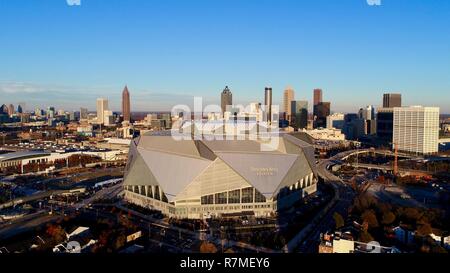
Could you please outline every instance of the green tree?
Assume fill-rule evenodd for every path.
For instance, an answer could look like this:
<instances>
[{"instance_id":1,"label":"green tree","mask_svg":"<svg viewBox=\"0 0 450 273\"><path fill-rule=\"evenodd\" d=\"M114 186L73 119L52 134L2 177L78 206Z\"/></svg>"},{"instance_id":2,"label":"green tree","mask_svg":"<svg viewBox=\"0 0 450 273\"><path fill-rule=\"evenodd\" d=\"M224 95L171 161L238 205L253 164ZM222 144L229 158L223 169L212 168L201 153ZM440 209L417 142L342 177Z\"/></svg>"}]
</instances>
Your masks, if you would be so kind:
<instances>
[{"instance_id":1,"label":"green tree","mask_svg":"<svg viewBox=\"0 0 450 273\"><path fill-rule=\"evenodd\" d=\"M335 226L337 230L338 229L342 228L345 224L343 217L337 212L335 212L333 216L335 222Z\"/></svg>"}]
</instances>

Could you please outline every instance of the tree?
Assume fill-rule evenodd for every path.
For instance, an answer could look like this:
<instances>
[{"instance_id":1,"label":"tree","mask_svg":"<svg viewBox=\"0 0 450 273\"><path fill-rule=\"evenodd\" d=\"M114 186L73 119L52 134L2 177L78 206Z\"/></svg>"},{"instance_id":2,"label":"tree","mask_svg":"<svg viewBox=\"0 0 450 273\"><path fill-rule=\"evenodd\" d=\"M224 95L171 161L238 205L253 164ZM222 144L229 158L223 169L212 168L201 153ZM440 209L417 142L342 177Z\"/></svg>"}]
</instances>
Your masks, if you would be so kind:
<instances>
[{"instance_id":1,"label":"tree","mask_svg":"<svg viewBox=\"0 0 450 273\"><path fill-rule=\"evenodd\" d=\"M342 228L345 224L343 217L337 212L335 212L333 216L335 222L335 226L337 230L338 229Z\"/></svg>"},{"instance_id":2,"label":"tree","mask_svg":"<svg viewBox=\"0 0 450 273\"><path fill-rule=\"evenodd\" d=\"M49 235L53 241L53 242L58 243L62 242L67 239L67 235L63 228L59 225L54 225L52 224L48 226L46 231L47 235Z\"/></svg>"},{"instance_id":3,"label":"tree","mask_svg":"<svg viewBox=\"0 0 450 273\"><path fill-rule=\"evenodd\" d=\"M417 234L420 236L427 236L432 233L432 229L430 224L426 223L421 225L420 225L418 229L417 230Z\"/></svg>"},{"instance_id":4,"label":"tree","mask_svg":"<svg viewBox=\"0 0 450 273\"><path fill-rule=\"evenodd\" d=\"M124 234L120 234L117 238L115 244L115 246L116 250L122 248L124 245L125 247L126 241L126 236Z\"/></svg>"},{"instance_id":5,"label":"tree","mask_svg":"<svg viewBox=\"0 0 450 273\"><path fill-rule=\"evenodd\" d=\"M374 239L370 233L366 231L362 231L361 233L360 231L359 240L360 242L367 243L373 241Z\"/></svg>"},{"instance_id":6,"label":"tree","mask_svg":"<svg viewBox=\"0 0 450 273\"><path fill-rule=\"evenodd\" d=\"M200 253L215 253L217 252L217 248L216 247L213 243L205 241L206 242L202 242L202 244L200 246Z\"/></svg>"},{"instance_id":7,"label":"tree","mask_svg":"<svg viewBox=\"0 0 450 273\"><path fill-rule=\"evenodd\" d=\"M383 221L381 221L383 225L391 225L395 220L396 219L395 214L389 211L390 212L387 212L383 213L382 220Z\"/></svg>"},{"instance_id":8,"label":"tree","mask_svg":"<svg viewBox=\"0 0 450 273\"><path fill-rule=\"evenodd\" d=\"M368 223L370 229L371 228L375 228L379 227L379 225L375 212L372 210L366 210L362 215L362 220Z\"/></svg>"}]
</instances>

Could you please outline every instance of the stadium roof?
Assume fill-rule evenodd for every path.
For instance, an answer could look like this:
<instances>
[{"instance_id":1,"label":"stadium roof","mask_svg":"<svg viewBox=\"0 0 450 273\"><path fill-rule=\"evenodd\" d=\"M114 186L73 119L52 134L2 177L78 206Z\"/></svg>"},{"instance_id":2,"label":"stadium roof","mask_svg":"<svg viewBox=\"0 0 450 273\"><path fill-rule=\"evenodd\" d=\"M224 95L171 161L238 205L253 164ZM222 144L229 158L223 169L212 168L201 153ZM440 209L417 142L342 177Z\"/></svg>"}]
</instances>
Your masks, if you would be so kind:
<instances>
[{"instance_id":1,"label":"stadium roof","mask_svg":"<svg viewBox=\"0 0 450 273\"><path fill-rule=\"evenodd\" d=\"M21 151L10 153L0 155L0 162L8 161L19 160L30 158L47 156L51 154L52 153L40 150L39 151L35 150L30 150L32 151Z\"/></svg>"},{"instance_id":2,"label":"stadium roof","mask_svg":"<svg viewBox=\"0 0 450 273\"><path fill-rule=\"evenodd\" d=\"M129 153L129 160L125 173L124 185L147 185L160 186L170 202L176 200L178 195L186 193L200 192L196 190L186 190L191 186L202 182L196 181L202 176L209 176L208 181L227 183L235 182L240 185L252 186L267 198L271 198L283 187L296 182L298 178L307 176L315 170L314 149L312 145L292 135L284 135L277 137L278 145L274 151L261 151L261 140L182 140L178 141L169 136L157 136L150 133L141 136L133 141Z\"/></svg>"}]
</instances>

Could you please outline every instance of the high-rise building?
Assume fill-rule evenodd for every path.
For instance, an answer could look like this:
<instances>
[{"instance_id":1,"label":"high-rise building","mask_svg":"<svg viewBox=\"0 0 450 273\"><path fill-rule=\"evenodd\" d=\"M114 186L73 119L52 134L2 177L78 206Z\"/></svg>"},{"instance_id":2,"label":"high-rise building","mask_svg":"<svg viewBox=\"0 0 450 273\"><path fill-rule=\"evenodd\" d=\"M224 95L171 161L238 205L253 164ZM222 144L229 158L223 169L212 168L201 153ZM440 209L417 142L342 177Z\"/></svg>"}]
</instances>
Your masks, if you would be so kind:
<instances>
[{"instance_id":1,"label":"high-rise building","mask_svg":"<svg viewBox=\"0 0 450 273\"><path fill-rule=\"evenodd\" d=\"M22 105L19 104L17 109L17 113L23 113L23 109Z\"/></svg>"},{"instance_id":2,"label":"high-rise building","mask_svg":"<svg viewBox=\"0 0 450 273\"><path fill-rule=\"evenodd\" d=\"M13 104L9 104L8 109L8 113L11 117L15 112L15 110Z\"/></svg>"},{"instance_id":3,"label":"high-rise building","mask_svg":"<svg viewBox=\"0 0 450 273\"><path fill-rule=\"evenodd\" d=\"M418 154L430 154L438 152L439 128L439 115L440 109L436 107L411 106L411 107L394 107L393 138L393 146L397 145L399 151L403 151Z\"/></svg>"},{"instance_id":4,"label":"high-rise building","mask_svg":"<svg viewBox=\"0 0 450 273\"><path fill-rule=\"evenodd\" d=\"M342 130L346 137L346 139L351 140L357 140L365 134L365 123L364 119L361 119L358 114L354 113L344 114L344 126Z\"/></svg>"},{"instance_id":5,"label":"high-rise building","mask_svg":"<svg viewBox=\"0 0 450 273\"><path fill-rule=\"evenodd\" d=\"M266 87L265 90L265 109L267 117L267 122L270 123L272 122L272 88L270 87Z\"/></svg>"},{"instance_id":6,"label":"high-rise building","mask_svg":"<svg viewBox=\"0 0 450 273\"><path fill-rule=\"evenodd\" d=\"M318 104L314 106L315 126L313 127L318 128L320 127L325 128L326 126L326 117L330 115L331 103L329 102L319 102Z\"/></svg>"},{"instance_id":7,"label":"high-rise building","mask_svg":"<svg viewBox=\"0 0 450 273\"><path fill-rule=\"evenodd\" d=\"M47 107L47 118L52 119L55 117L55 108L50 106L51 107Z\"/></svg>"},{"instance_id":8,"label":"high-rise building","mask_svg":"<svg viewBox=\"0 0 450 273\"><path fill-rule=\"evenodd\" d=\"M294 101L295 97L295 92L292 87L287 87L284 92L283 100L283 104L284 108L283 110L286 114L286 120L290 121L291 123L291 102Z\"/></svg>"},{"instance_id":9,"label":"high-rise building","mask_svg":"<svg viewBox=\"0 0 450 273\"><path fill-rule=\"evenodd\" d=\"M303 129L307 128L308 122L308 101L292 101L291 104L291 110L292 126L297 129Z\"/></svg>"},{"instance_id":10,"label":"high-rise building","mask_svg":"<svg viewBox=\"0 0 450 273\"><path fill-rule=\"evenodd\" d=\"M338 113L334 113L334 114L327 116L326 123L326 128L329 129L335 128L336 129L342 129L344 125L344 114Z\"/></svg>"},{"instance_id":11,"label":"high-rise building","mask_svg":"<svg viewBox=\"0 0 450 273\"><path fill-rule=\"evenodd\" d=\"M126 85L122 93L122 110L123 120L126 121L130 122L131 118L130 101L130 94Z\"/></svg>"},{"instance_id":12,"label":"high-rise building","mask_svg":"<svg viewBox=\"0 0 450 273\"><path fill-rule=\"evenodd\" d=\"M371 105L370 105L365 108L361 108L359 111L359 118L365 121L365 134L368 135L372 135L376 133L376 122L375 117L376 119L375 112L375 108Z\"/></svg>"},{"instance_id":13,"label":"high-rise building","mask_svg":"<svg viewBox=\"0 0 450 273\"><path fill-rule=\"evenodd\" d=\"M221 105L222 113L225 113L227 109L227 106L232 106L232 93L228 87L227 85L223 91L222 90L221 97Z\"/></svg>"},{"instance_id":14,"label":"high-rise building","mask_svg":"<svg viewBox=\"0 0 450 273\"><path fill-rule=\"evenodd\" d=\"M322 89L314 89L313 94L314 99L313 104L314 102L313 106L317 105L322 102L323 97L321 96L323 96L322 91Z\"/></svg>"},{"instance_id":15,"label":"high-rise building","mask_svg":"<svg viewBox=\"0 0 450 273\"><path fill-rule=\"evenodd\" d=\"M88 118L88 109L86 108L80 108L80 119L83 120L87 120Z\"/></svg>"},{"instance_id":16,"label":"high-rise building","mask_svg":"<svg viewBox=\"0 0 450 273\"><path fill-rule=\"evenodd\" d=\"M7 105L3 104L4 105L0 106L0 114L2 114L7 115L8 113L8 109Z\"/></svg>"},{"instance_id":17,"label":"high-rise building","mask_svg":"<svg viewBox=\"0 0 450 273\"><path fill-rule=\"evenodd\" d=\"M103 124L107 126L114 125L114 116L112 111L110 110L105 110L103 116Z\"/></svg>"},{"instance_id":18,"label":"high-rise building","mask_svg":"<svg viewBox=\"0 0 450 273\"><path fill-rule=\"evenodd\" d=\"M383 108L387 108L402 107L401 96L401 94L388 93L383 95Z\"/></svg>"},{"instance_id":19,"label":"high-rise building","mask_svg":"<svg viewBox=\"0 0 450 273\"><path fill-rule=\"evenodd\" d=\"M40 117L43 115L43 110L38 107L34 110L34 112L35 116Z\"/></svg>"},{"instance_id":20,"label":"high-rise building","mask_svg":"<svg viewBox=\"0 0 450 273\"><path fill-rule=\"evenodd\" d=\"M109 110L108 107L108 100L104 98L98 98L97 101L96 110L97 108L97 123L102 124L104 124L104 116L105 111Z\"/></svg>"},{"instance_id":21,"label":"high-rise building","mask_svg":"<svg viewBox=\"0 0 450 273\"><path fill-rule=\"evenodd\" d=\"M378 138L388 144L392 143L393 135L393 108L378 108L377 111L377 118L376 120L377 124L376 133Z\"/></svg>"}]
</instances>

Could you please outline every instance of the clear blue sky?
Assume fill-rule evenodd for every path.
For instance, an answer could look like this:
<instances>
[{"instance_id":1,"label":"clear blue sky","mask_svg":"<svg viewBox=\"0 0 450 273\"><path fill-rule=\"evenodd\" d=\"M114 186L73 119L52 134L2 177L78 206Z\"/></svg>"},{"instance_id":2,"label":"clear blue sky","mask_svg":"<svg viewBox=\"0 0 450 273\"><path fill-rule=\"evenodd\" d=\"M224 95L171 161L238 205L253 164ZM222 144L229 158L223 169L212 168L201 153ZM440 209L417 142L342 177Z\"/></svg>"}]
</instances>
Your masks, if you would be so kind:
<instances>
[{"instance_id":1,"label":"clear blue sky","mask_svg":"<svg viewBox=\"0 0 450 273\"><path fill-rule=\"evenodd\" d=\"M131 93L133 110L170 110L173 105L192 102L191 96L204 96L206 103L219 103L220 93L226 84L232 89L234 102L262 101L265 85L273 86L275 102L281 103L283 89L288 85L294 86L297 98L312 101L312 89L320 88L324 89L324 99L331 101L333 111L354 112L367 104L380 105L383 92L402 92L405 105L417 105L440 106L443 113L450 113L450 0L381 0L381 6L370 6L363 0L81 0L81 6L68 6L65 0L0 0L0 104L25 102L29 110L50 105L70 110L86 105L93 111L96 97L107 97L115 111L120 108L120 95L124 85L128 84Z\"/></svg>"}]
</instances>

